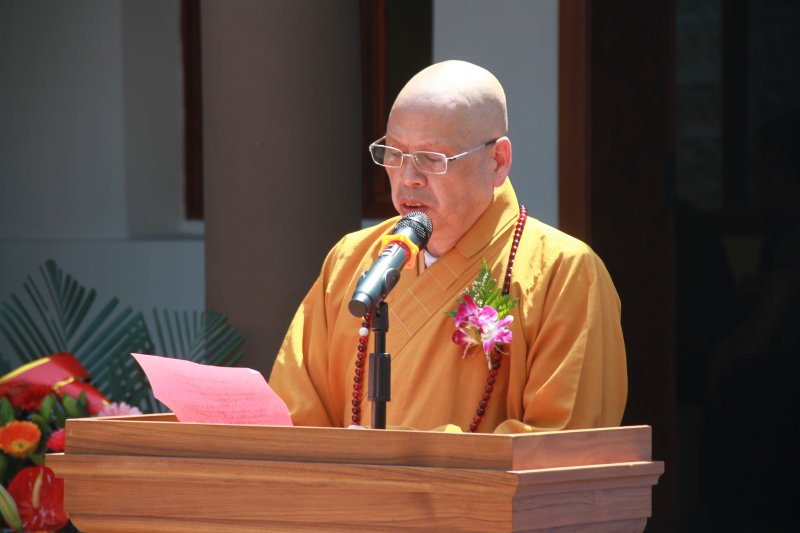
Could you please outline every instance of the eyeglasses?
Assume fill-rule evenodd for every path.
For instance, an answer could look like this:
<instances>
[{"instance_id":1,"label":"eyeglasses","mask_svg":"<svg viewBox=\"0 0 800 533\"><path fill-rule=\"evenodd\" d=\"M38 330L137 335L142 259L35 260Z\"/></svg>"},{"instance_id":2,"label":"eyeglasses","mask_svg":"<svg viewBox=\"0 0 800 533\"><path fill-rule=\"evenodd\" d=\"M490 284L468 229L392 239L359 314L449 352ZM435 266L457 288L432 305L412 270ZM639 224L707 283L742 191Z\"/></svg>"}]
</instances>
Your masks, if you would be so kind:
<instances>
[{"instance_id":1,"label":"eyeglasses","mask_svg":"<svg viewBox=\"0 0 800 533\"><path fill-rule=\"evenodd\" d=\"M463 158L495 143L498 139L494 139L468 151L449 157L442 153L427 151L417 151L409 153L405 153L400 149L378 143L385 140L385 135L371 144L369 148L373 161L378 165L391 168L398 168L402 166L405 157L410 157L419 171L431 174L443 174L447 172L448 161L454 161Z\"/></svg>"}]
</instances>

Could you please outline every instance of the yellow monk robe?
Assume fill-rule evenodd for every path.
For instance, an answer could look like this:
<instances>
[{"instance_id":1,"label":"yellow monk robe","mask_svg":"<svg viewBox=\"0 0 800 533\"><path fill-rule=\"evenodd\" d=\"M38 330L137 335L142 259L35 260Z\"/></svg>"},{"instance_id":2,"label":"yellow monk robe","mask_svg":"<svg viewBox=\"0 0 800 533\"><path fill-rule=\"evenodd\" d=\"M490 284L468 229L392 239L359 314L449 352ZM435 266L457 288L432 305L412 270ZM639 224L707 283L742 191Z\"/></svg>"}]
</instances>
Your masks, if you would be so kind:
<instances>
[{"instance_id":1,"label":"yellow monk robe","mask_svg":"<svg viewBox=\"0 0 800 533\"><path fill-rule=\"evenodd\" d=\"M604 265L587 245L529 216L514 263L510 294L519 300L513 311L511 347L502 364L478 431L505 433L616 426L621 422L627 395L625 349L621 331L619 298ZM478 345L462 360L463 348L452 342L455 321L445 313L456 308L459 295L476 279L484 257L501 287L520 209L509 179L495 191L493 202L457 245L426 269L421 253L414 268L403 269L400 281L386 299L390 309L386 349L391 355L391 400L387 404L386 426L431 430L449 425L468 430L484 391L488 374L486 357ZM398 217L344 237L328 254L321 273L295 315L271 373L270 385L286 401L295 425L348 427L351 423L353 380L361 319L350 315L347 307L361 273L369 269L380 252L380 237L394 229ZM366 395L368 367L364 374L361 424L370 426L372 406ZM371 332L367 354L374 351Z\"/></svg>"}]
</instances>

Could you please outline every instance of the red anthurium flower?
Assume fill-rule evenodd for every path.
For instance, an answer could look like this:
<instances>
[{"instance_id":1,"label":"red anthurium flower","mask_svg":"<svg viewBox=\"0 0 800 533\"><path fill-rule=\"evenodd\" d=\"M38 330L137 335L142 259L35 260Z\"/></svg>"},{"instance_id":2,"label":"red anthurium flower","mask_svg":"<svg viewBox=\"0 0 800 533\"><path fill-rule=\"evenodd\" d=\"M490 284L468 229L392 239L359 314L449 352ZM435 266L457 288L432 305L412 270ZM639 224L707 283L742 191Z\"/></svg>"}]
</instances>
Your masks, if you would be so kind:
<instances>
[{"instance_id":1,"label":"red anthurium flower","mask_svg":"<svg viewBox=\"0 0 800 533\"><path fill-rule=\"evenodd\" d=\"M8 491L15 500L26 531L51 531L63 528L68 522L68 517L63 508L64 486L63 479L57 478L52 470L45 466L33 466L20 470L9 485Z\"/></svg>"},{"instance_id":2,"label":"red anthurium flower","mask_svg":"<svg viewBox=\"0 0 800 533\"><path fill-rule=\"evenodd\" d=\"M19 458L25 458L29 452L35 450L41 437L41 431L37 425L28 421L18 421L16 420L9 423L5 426L0 434L0 448L10 455Z\"/></svg>"}]
</instances>

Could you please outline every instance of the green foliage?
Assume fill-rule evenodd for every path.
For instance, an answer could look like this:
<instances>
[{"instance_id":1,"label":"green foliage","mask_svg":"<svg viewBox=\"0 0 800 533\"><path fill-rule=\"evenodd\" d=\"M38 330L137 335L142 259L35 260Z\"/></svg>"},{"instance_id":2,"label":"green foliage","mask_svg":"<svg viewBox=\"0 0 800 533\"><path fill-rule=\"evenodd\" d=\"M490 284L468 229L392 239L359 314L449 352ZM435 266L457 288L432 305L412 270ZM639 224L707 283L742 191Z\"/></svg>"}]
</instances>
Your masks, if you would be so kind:
<instances>
[{"instance_id":1,"label":"green foliage","mask_svg":"<svg viewBox=\"0 0 800 533\"><path fill-rule=\"evenodd\" d=\"M24 364L53 353L66 352L72 353L92 376L94 385L102 391L108 385L108 362L130 358L130 353L136 351L151 351L153 347L143 315L139 312L134 312L130 307L119 309L119 300L113 298L94 312L97 295L94 289L88 290L80 285L72 276L65 274L51 259L40 270L44 288L39 285L29 275L22 286L28 298L27 302L15 294L11 294L11 302L0 302L0 331L10 344L20 363Z\"/></svg>"},{"instance_id":2,"label":"green foliage","mask_svg":"<svg viewBox=\"0 0 800 533\"><path fill-rule=\"evenodd\" d=\"M26 300L12 293L9 302L0 302L0 332L7 340L21 365L50 354L62 352L72 353L90 374L94 386L112 400L137 406L145 412L165 411L163 405L155 400L146 378L131 353L156 353L208 364L223 366L236 364L240 359L243 340L222 314L214 311L172 312L153 310L153 316L158 342L154 342L143 314L128 307L120 307L117 297L100 306L95 289L86 289L72 276L64 273L52 259L39 268L42 282L38 283L29 275L23 285ZM0 353L0 370L16 367Z\"/></svg>"},{"instance_id":3,"label":"green foliage","mask_svg":"<svg viewBox=\"0 0 800 533\"><path fill-rule=\"evenodd\" d=\"M491 271L488 266L486 260L482 258L482 264L478 276L457 301L459 306L464 303L463 294L468 294L479 308L486 306L491 306L497 311L499 320L505 317L516 304L517 300L508 295L502 293L502 287L498 287L497 281L491 277ZM446 313L453 318L457 313L457 309Z\"/></svg>"},{"instance_id":4,"label":"green foliage","mask_svg":"<svg viewBox=\"0 0 800 533\"><path fill-rule=\"evenodd\" d=\"M15 419L15 416L13 407L8 399L3 396L0 400L0 427L4 426L11 421Z\"/></svg>"},{"instance_id":5,"label":"green foliage","mask_svg":"<svg viewBox=\"0 0 800 533\"><path fill-rule=\"evenodd\" d=\"M243 339L231 326L224 314L211 310L203 312L171 312L153 310L153 320L155 325L157 354L220 366L233 366L240 360L243 354L241 350ZM111 397L139 407L146 412L163 412L166 408L153 397L145 376L138 364L131 357L128 365L118 365L109 369L110 379L108 392Z\"/></svg>"},{"instance_id":6,"label":"green foliage","mask_svg":"<svg viewBox=\"0 0 800 533\"><path fill-rule=\"evenodd\" d=\"M12 497L2 485L0 485L0 514L14 531L18 532L22 532L22 523L16 503ZM0 465L0 469L2 469L4 465Z\"/></svg>"}]
</instances>

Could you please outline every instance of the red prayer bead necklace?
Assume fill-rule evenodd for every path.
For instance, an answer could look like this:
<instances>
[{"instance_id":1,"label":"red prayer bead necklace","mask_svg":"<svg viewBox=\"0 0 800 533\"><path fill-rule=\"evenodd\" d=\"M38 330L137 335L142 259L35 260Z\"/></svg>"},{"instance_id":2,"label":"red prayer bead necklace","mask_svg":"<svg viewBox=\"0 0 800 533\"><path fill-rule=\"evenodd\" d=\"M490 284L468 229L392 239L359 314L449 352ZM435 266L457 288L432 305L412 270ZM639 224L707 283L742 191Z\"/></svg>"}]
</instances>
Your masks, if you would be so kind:
<instances>
[{"instance_id":1,"label":"red prayer bead necklace","mask_svg":"<svg viewBox=\"0 0 800 533\"><path fill-rule=\"evenodd\" d=\"M351 419L353 424L360 425L361 419L361 407L363 391L365 359L372 317L369 311L364 317L359 332L359 337L353 382L352 415ZM489 373L483 395L469 428L469 432L476 432L484 414L492 393L494 384L501 365L502 353L497 353L496 348L492 358L492 368ZM511 248L502 291L504 295L509 293L514 262L521 236L528 216L526 207L520 204L520 211Z\"/></svg>"},{"instance_id":2,"label":"red prayer bead necklace","mask_svg":"<svg viewBox=\"0 0 800 533\"><path fill-rule=\"evenodd\" d=\"M363 318L362 324L359 330L359 337L353 382L352 417L352 423L356 425L360 425L361 415L362 389L365 357L371 323L371 312L367 312Z\"/></svg>"}]
</instances>

